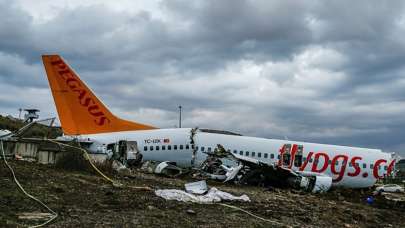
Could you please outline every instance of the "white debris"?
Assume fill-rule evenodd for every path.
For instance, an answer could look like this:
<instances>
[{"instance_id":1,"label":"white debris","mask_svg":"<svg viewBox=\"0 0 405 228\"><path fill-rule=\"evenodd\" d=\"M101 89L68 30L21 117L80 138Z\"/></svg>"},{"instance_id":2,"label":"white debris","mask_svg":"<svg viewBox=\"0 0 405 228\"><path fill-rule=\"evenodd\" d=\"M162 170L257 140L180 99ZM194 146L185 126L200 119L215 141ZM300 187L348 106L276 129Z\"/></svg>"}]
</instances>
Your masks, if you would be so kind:
<instances>
[{"instance_id":1,"label":"white debris","mask_svg":"<svg viewBox=\"0 0 405 228\"><path fill-rule=\"evenodd\" d=\"M227 177L224 182L229 182L227 181L233 180L243 167L243 165L240 165L236 167L233 167L227 170L226 177Z\"/></svg>"},{"instance_id":2,"label":"white debris","mask_svg":"<svg viewBox=\"0 0 405 228\"><path fill-rule=\"evenodd\" d=\"M50 213L33 212L30 212L26 213L22 213L18 215L19 220L20 219L33 220L40 220L49 219L53 217L54 215Z\"/></svg>"},{"instance_id":3,"label":"white debris","mask_svg":"<svg viewBox=\"0 0 405 228\"><path fill-rule=\"evenodd\" d=\"M186 192L194 194L203 194L207 192L208 190L208 188L205 180L204 180L196 182L188 183L185 184L185 188Z\"/></svg>"},{"instance_id":4,"label":"white debris","mask_svg":"<svg viewBox=\"0 0 405 228\"><path fill-rule=\"evenodd\" d=\"M235 196L229 193L221 191L215 188L211 188L206 195L197 195L185 192L185 191L174 189L156 190L155 193L158 196L163 198L167 200L175 200L185 202L191 202L204 204L211 203L221 202L222 200L227 201L237 201L250 202L250 198L246 195L239 196Z\"/></svg>"},{"instance_id":5,"label":"white debris","mask_svg":"<svg viewBox=\"0 0 405 228\"><path fill-rule=\"evenodd\" d=\"M161 174L163 170L169 166L169 162L167 161L163 162L162 162L157 165L155 170L154 172L158 174Z\"/></svg>"},{"instance_id":6,"label":"white debris","mask_svg":"<svg viewBox=\"0 0 405 228\"><path fill-rule=\"evenodd\" d=\"M114 160L112 164L112 168L118 172L122 171L127 169L126 166L125 166L120 162L116 160Z\"/></svg>"}]
</instances>

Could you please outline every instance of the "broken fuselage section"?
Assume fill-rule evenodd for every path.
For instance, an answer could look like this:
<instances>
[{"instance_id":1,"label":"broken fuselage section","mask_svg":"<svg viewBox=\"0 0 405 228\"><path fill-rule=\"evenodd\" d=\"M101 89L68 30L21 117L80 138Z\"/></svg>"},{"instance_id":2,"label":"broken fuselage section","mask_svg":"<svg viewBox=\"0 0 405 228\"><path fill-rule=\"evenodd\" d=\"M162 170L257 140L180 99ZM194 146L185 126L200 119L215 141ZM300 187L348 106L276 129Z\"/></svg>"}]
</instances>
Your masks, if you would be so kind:
<instances>
[{"instance_id":1,"label":"broken fuselage section","mask_svg":"<svg viewBox=\"0 0 405 228\"><path fill-rule=\"evenodd\" d=\"M247 167L251 169L258 168L265 171L265 175L280 180L285 183L297 183L301 186L314 186L318 183L332 181L332 186L351 188L364 188L372 186L377 180L391 173L394 164L390 154L380 151L382 150L291 141L242 136L225 132L209 131L193 128L182 128L178 129L166 129L105 133L82 136L91 139L93 143L88 145L89 151L103 151L111 154L111 148L120 148L119 141L132 141L137 142L138 151L142 156L142 161L169 161L176 164L176 166L203 170L213 168L208 163L216 163L215 159L210 161L210 156L220 144L228 155L232 154L235 159L219 159L223 162L215 166L222 168L206 172L213 178L229 181L231 174L235 176L241 175ZM289 176L296 177L294 181L287 181ZM283 170L289 170L287 176L282 174Z\"/></svg>"},{"instance_id":2,"label":"broken fuselage section","mask_svg":"<svg viewBox=\"0 0 405 228\"><path fill-rule=\"evenodd\" d=\"M305 175L276 164L267 164L255 159L231 153L225 150L222 145L218 144L214 151L208 154L207 159L203 164L200 170L207 176L215 179L219 179L225 182L233 182L237 184L241 184L254 185L266 187L286 187L303 190L315 193L328 191L332 185L332 178L324 175ZM237 164L230 167L224 164L233 163ZM224 175L220 178L219 178L221 174Z\"/></svg>"}]
</instances>

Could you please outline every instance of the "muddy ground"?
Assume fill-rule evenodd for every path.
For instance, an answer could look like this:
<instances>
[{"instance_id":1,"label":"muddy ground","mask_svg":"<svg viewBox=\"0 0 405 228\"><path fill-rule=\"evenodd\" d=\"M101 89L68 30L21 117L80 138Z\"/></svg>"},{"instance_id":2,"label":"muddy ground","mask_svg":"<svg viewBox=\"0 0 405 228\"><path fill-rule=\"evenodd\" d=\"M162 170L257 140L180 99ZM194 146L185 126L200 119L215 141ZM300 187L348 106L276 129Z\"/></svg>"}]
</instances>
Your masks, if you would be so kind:
<instances>
[{"instance_id":1,"label":"muddy ground","mask_svg":"<svg viewBox=\"0 0 405 228\"><path fill-rule=\"evenodd\" d=\"M49 166L20 161L10 161L18 178L27 191L42 200L60 215L49 227L201 227L329 227L405 227L405 209L402 205L385 203L383 199L377 199L373 205L368 205L365 200L371 191L336 190L325 194L313 194L285 189L279 189L267 190L261 187L243 186L237 186L209 181L209 186L238 195L247 194L253 202L247 203L230 202L229 204L242 208L264 218L272 220L281 224L265 222L236 210L215 204L205 205L172 201L166 201L154 195L153 191L145 191L135 190L132 186L149 186L155 189L172 188L183 189L184 183L192 181L189 177L173 179L135 172L132 177L112 176L125 186L122 188L115 188L98 175L88 172L68 171ZM19 191L3 161L0 161L0 227L19 227L38 224L42 221L22 219L18 217L21 213L32 212L46 212L41 206L30 200Z\"/></svg>"}]
</instances>

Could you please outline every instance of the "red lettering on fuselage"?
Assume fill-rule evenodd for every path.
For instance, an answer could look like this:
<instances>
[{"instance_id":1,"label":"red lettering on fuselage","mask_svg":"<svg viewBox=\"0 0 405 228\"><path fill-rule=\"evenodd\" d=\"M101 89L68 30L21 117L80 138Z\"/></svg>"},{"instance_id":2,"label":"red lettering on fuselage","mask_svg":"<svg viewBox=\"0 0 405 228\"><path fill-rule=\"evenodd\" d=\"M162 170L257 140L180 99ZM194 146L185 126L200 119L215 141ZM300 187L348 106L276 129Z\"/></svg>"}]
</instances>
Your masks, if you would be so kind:
<instances>
[{"instance_id":1,"label":"red lettering on fuselage","mask_svg":"<svg viewBox=\"0 0 405 228\"><path fill-rule=\"evenodd\" d=\"M95 117L94 121L97 125L101 126L110 123L110 121L105 114L96 103L93 98L87 95L87 91L84 89L79 81L65 64L62 60L58 59L59 60L52 61L51 64L58 67L58 72L59 76L63 79L68 87L74 92L78 93L78 98L80 106L86 107L88 112L91 116Z\"/></svg>"},{"instance_id":2,"label":"red lettering on fuselage","mask_svg":"<svg viewBox=\"0 0 405 228\"><path fill-rule=\"evenodd\" d=\"M330 171L334 176L333 182L338 182L342 180L345 176L348 164L349 158L346 154L335 155L332 159L327 152L309 152L306 157L302 165L297 169L300 171L305 171L309 163L313 161L311 168L311 172L322 173L326 171L330 164ZM362 160L362 158L358 156L354 156L350 161L351 167L353 165L354 171L347 173L348 176L353 177L358 176L361 172L360 168L356 162ZM294 162L296 150L297 146L293 143L291 151L291 162L288 168L291 168L291 166ZM285 154L285 150L286 144L280 149L280 156L279 165L287 165L282 163L283 155ZM364 179L369 175L363 175ZM337 164L341 164L340 166Z\"/></svg>"},{"instance_id":3,"label":"red lettering on fuselage","mask_svg":"<svg viewBox=\"0 0 405 228\"><path fill-rule=\"evenodd\" d=\"M394 158L389 165L387 171L387 175L391 175L392 171L393 171L396 160Z\"/></svg>"},{"instance_id":4,"label":"red lettering on fuselage","mask_svg":"<svg viewBox=\"0 0 405 228\"><path fill-rule=\"evenodd\" d=\"M344 155L338 155L334 157L331 162L331 170L332 174L337 175L337 177L333 179L333 182L338 182L342 180L344 176L345 172L347 166L348 156ZM341 161L342 165L339 171L336 170L336 165L334 165ZM342 158L341 159L341 160L338 159Z\"/></svg>"},{"instance_id":5,"label":"red lettering on fuselage","mask_svg":"<svg viewBox=\"0 0 405 228\"><path fill-rule=\"evenodd\" d=\"M356 177L360 175L362 170L359 164L363 158L359 156L355 156L350 159L348 155L342 154L337 155L332 158L327 152L309 152L306 157L302 165L297 169L300 171L305 171L309 163L313 161L312 165L310 168L311 172L321 173L326 172L330 163L330 171L333 176L333 182L338 182L342 180L345 176L345 174L350 177ZM292 164L294 164L295 157L297 150L297 144L284 144L280 150L280 158L278 162L280 166L282 165L288 168L292 168ZM379 174L379 168L383 163L387 163L387 160L384 159L380 159L375 162L373 170L373 175L376 179L383 178L385 174L381 176ZM394 168L395 160L392 160L388 166L386 175L390 174ZM284 163L283 158L287 153L289 153L290 159L289 164ZM365 172L361 174L363 178L367 178L370 176L369 173ZM347 171L347 167L349 163L353 170ZM287 145L292 149L288 151ZM370 163L366 163L367 166Z\"/></svg>"},{"instance_id":6,"label":"red lettering on fuselage","mask_svg":"<svg viewBox=\"0 0 405 228\"><path fill-rule=\"evenodd\" d=\"M304 171L310 160L311 159L314 152L309 152L306 159L299 169L299 171Z\"/></svg>"},{"instance_id":7,"label":"red lettering on fuselage","mask_svg":"<svg viewBox=\"0 0 405 228\"><path fill-rule=\"evenodd\" d=\"M376 161L374 165L373 172L374 177L377 179L383 178L385 176L379 176L379 169L382 163L387 163L387 160L383 159L380 159Z\"/></svg>"},{"instance_id":8,"label":"red lettering on fuselage","mask_svg":"<svg viewBox=\"0 0 405 228\"><path fill-rule=\"evenodd\" d=\"M315 154L315 158L312 167L311 171L314 172L320 173L325 172L328 166L329 157L326 153L322 152ZM319 170L318 165L319 163L320 165L320 159L318 159L322 156L323 158L323 165Z\"/></svg>"},{"instance_id":9,"label":"red lettering on fuselage","mask_svg":"<svg viewBox=\"0 0 405 228\"><path fill-rule=\"evenodd\" d=\"M363 158L356 156L352 158L350 162L350 163L355 170L353 171L355 172L350 173L350 172L346 175L353 177L358 176L360 174L361 170L359 166L356 162L356 160L360 160Z\"/></svg>"}]
</instances>

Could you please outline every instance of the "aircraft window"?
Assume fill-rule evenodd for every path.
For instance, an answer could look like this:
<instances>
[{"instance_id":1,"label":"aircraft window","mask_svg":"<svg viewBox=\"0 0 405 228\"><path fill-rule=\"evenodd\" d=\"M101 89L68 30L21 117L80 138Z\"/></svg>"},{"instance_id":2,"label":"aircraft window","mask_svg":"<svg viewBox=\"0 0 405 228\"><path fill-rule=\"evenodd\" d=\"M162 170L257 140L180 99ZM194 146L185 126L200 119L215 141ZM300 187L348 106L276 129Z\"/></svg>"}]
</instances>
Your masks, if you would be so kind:
<instances>
[{"instance_id":1,"label":"aircraft window","mask_svg":"<svg viewBox=\"0 0 405 228\"><path fill-rule=\"evenodd\" d=\"M210 152L211 152L211 147L208 147L207 151Z\"/></svg>"},{"instance_id":2,"label":"aircraft window","mask_svg":"<svg viewBox=\"0 0 405 228\"><path fill-rule=\"evenodd\" d=\"M338 166L339 164L339 162L337 160L335 163L335 166Z\"/></svg>"},{"instance_id":3,"label":"aircraft window","mask_svg":"<svg viewBox=\"0 0 405 228\"><path fill-rule=\"evenodd\" d=\"M183 145L181 145L179 147L181 151L183 149Z\"/></svg>"},{"instance_id":4,"label":"aircraft window","mask_svg":"<svg viewBox=\"0 0 405 228\"><path fill-rule=\"evenodd\" d=\"M236 154L237 152L237 150L234 150L233 153Z\"/></svg>"},{"instance_id":5,"label":"aircraft window","mask_svg":"<svg viewBox=\"0 0 405 228\"><path fill-rule=\"evenodd\" d=\"M249 151L246 151L245 154L245 156L249 156Z\"/></svg>"},{"instance_id":6,"label":"aircraft window","mask_svg":"<svg viewBox=\"0 0 405 228\"><path fill-rule=\"evenodd\" d=\"M185 147L185 149L189 149L189 145L187 144Z\"/></svg>"},{"instance_id":7,"label":"aircraft window","mask_svg":"<svg viewBox=\"0 0 405 228\"><path fill-rule=\"evenodd\" d=\"M268 158L268 154L266 153L264 153L264 158Z\"/></svg>"},{"instance_id":8,"label":"aircraft window","mask_svg":"<svg viewBox=\"0 0 405 228\"><path fill-rule=\"evenodd\" d=\"M194 149L196 147L193 145L191 145L191 148Z\"/></svg>"},{"instance_id":9,"label":"aircraft window","mask_svg":"<svg viewBox=\"0 0 405 228\"><path fill-rule=\"evenodd\" d=\"M197 146L196 145L195 150L198 151L199 147Z\"/></svg>"},{"instance_id":10,"label":"aircraft window","mask_svg":"<svg viewBox=\"0 0 405 228\"><path fill-rule=\"evenodd\" d=\"M274 154L270 154L270 158L273 159L274 159Z\"/></svg>"},{"instance_id":11,"label":"aircraft window","mask_svg":"<svg viewBox=\"0 0 405 228\"><path fill-rule=\"evenodd\" d=\"M372 165L374 164L370 164L370 169L373 169L374 166Z\"/></svg>"},{"instance_id":12,"label":"aircraft window","mask_svg":"<svg viewBox=\"0 0 405 228\"><path fill-rule=\"evenodd\" d=\"M240 151L240 155L243 155L243 151Z\"/></svg>"},{"instance_id":13,"label":"aircraft window","mask_svg":"<svg viewBox=\"0 0 405 228\"><path fill-rule=\"evenodd\" d=\"M144 146L144 151L147 151L147 146Z\"/></svg>"},{"instance_id":14,"label":"aircraft window","mask_svg":"<svg viewBox=\"0 0 405 228\"><path fill-rule=\"evenodd\" d=\"M255 157L255 152L252 152L252 157Z\"/></svg>"},{"instance_id":15,"label":"aircraft window","mask_svg":"<svg viewBox=\"0 0 405 228\"><path fill-rule=\"evenodd\" d=\"M259 152L257 153L259 154L257 154L259 158L260 158L262 154Z\"/></svg>"},{"instance_id":16,"label":"aircraft window","mask_svg":"<svg viewBox=\"0 0 405 228\"><path fill-rule=\"evenodd\" d=\"M201 151L204 151L205 148L203 147L201 147Z\"/></svg>"},{"instance_id":17,"label":"aircraft window","mask_svg":"<svg viewBox=\"0 0 405 228\"><path fill-rule=\"evenodd\" d=\"M168 150L171 150L171 145L168 145Z\"/></svg>"},{"instance_id":18,"label":"aircraft window","mask_svg":"<svg viewBox=\"0 0 405 228\"><path fill-rule=\"evenodd\" d=\"M164 145L162 145L162 150L165 150L166 148L166 146Z\"/></svg>"},{"instance_id":19,"label":"aircraft window","mask_svg":"<svg viewBox=\"0 0 405 228\"><path fill-rule=\"evenodd\" d=\"M368 167L367 166L364 162L363 164L363 167L364 169Z\"/></svg>"},{"instance_id":20,"label":"aircraft window","mask_svg":"<svg viewBox=\"0 0 405 228\"><path fill-rule=\"evenodd\" d=\"M153 151L153 146L150 146L150 151Z\"/></svg>"},{"instance_id":21,"label":"aircraft window","mask_svg":"<svg viewBox=\"0 0 405 228\"><path fill-rule=\"evenodd\" d=\"M349 163L349 167L352 167L352 163Z\"/></svg>"},{"instance_id":22,"label":"aircraft window","mask_svg":"<svg viewBox=\"0 0 405 228\"><path fill-rule=\"evenodd\" d=\"M345 166L347 163L348 162L344 160L343 162L342 160L342 166Z\"/></svg>"},{"instance_id":23,"label":"aircraft window","mask_svg":"<svg viewBox=\"0 0 405 228\"><path fill-rule=\"evenodd\" d=\"M303 161L306 161L307 158L305 157L303 157Z\"/></svg>"},{"instance_id":24,"label":"aircraft window","mask_svg":"<svg viewBox=\"0 0 405 228\"><path fill-rule=\"evenodd\" d=\"M174 145L173 148L175 150L177 150L177 145Z\"/></svg>"},{"instance_id":25,"label":"aircraft window","mask_svg":"<svg viewBox=\"0 0 405 228\"><path fill-rule=\"evenodd\" d=\"M311 159L310 157L309 162L311 162L312 164L313 160L312 157Z\"/></svg>"},{"instance_id":26,"label":"aircraft window","mask_svg":"<svg viewBox=\"0 0 405 228\"><path fill-rule=\"evenodd\" d=\"M279 159L282 157L279 155L276 157Z\"/></svg>"},{"instance_id":27,"label":"aircraft window","mask_svg":"<svg viewBox=\"0 0 405 228\"><path fill-rule=\"evenodd\" d=\"M332 162L331 160L328 160L328 163L329 165L333 163Z\"/></svg>"},{"instance_id":28,"label":"aircraft window","mask_svg":"<svg viewBox=\"0 0 405 228\"><path fill-rule=\"evenodd\" d=\"M159 150L159 146L156 146L156 150Z\"/></svg>"},{"instance_id":29,"label":"aircraft window","mask_svg":"<svg viewBox=\"0 0 405 228\"><path fill-rule=\"evenodd\" d=\"M387 166L384 166L384 170L387 170Z\"/></svg>"}]
</instances>

